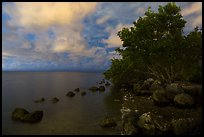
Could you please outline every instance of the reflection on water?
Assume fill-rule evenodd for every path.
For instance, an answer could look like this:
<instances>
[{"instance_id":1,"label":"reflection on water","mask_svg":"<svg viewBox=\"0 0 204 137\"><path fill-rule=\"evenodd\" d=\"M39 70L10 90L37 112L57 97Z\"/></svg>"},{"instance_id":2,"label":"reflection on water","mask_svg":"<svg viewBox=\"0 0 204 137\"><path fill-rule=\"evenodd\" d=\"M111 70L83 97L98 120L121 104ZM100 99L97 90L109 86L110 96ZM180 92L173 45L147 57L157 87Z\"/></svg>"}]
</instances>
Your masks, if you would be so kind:
<instances>
[{"instance_id":1,"label":"reflection on water","mask_svg":"<svg viewBox=\"0 0 204 137\"><path fill-rule=\"evenodd\" d=\"M113 101L121 98L121 95L114 89L110 93L111 87L106 87L106 92L93 92L86 90L92 86L97 86L97 82L99 82L103 77L103 75L99 73L82 73L60 72L3 72L2 79L2 133L5 134L111 134L120 134L119 126L115 128L102 129L99 125L99 123L106 113L114 117L120 125L120 113L121 103L117 101ZM24 123L16 122L11 120L11 112L17 107L22 107L30 111L37 110L43 110L44 114L43 119L39 123L33 124ZM78 87L82 90L78 93L72 98L67 97L66 94L68 91L72 91ZM45 102L41 103L34 103L34 100L40 99L41 97L45 97ZM49 100L55 96L61 100L57 103L53 103ZM86 91L88 93L84 96L81 96L81 91Z\"/></svg>"}]
</instances>

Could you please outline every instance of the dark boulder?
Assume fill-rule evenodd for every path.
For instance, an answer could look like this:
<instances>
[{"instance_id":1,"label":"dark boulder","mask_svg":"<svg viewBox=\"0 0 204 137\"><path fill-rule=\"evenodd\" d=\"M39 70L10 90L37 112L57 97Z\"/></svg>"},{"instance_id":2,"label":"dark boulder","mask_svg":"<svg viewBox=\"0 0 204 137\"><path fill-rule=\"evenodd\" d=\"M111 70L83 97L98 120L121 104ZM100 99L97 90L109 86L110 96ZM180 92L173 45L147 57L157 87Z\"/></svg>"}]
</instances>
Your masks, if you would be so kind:
<instances>
[{"instance_id":1,"label":"dark boulder","mask_svg":"<svg viewBox=\"0 0 204 137\"><path fill-rule=\"evenodd\" d=\"M194 98L189 95L185 93L181 93L181 94L176 95L174 99L174 102L176 106L181 107L190 107L194 106Z\"/></svg>"},{"instance_id":2,"label":"dark boulder","mask_svg":"<svg viewBox=\"0 0 204 137\"><path fill-rule=\"evenodd\" d=\"M56 103L60 100L58 98L54 97L54 99L53 97L51 101L54 103Z\"/></svg>"},{"instance_id":3,"label":"dark boulder","mask_svg":"<svg viewBox=\"0 0 204 137\"><path fill-rule=\"evenodd\" d=\"M65 95L71 97L76 96L74 95L76 94L71 91L70 91Z\"/></svg>"},{"instance_id":4,"label":"dark boulder","mask_svg":"<svg viewBox=\"0 0 204 137\"><path fill-rule=\"evenodd\" d=\"M167 97L166 91L163 89L157 89L159 90L155 90L153 93L152 98L155 104L159 106L165 106L169 104L170 102L168 98Z\"/></svg>"},{"instance_id":5,"label":"dark boulder","mask_svg":"<svg viewBox=\"0 0 204 137\"><path fill-rule=\"evenodd\" d=\"M180 118L178 119L172 119L171 122L172 129L175 135L187 135L191 134L195 130L200 127L201 127L202 121L198 119L194 118Z\"/></svg>"},{"instance_id":6,"label":"dark boulder","mask_svg":"<svg viewBox=\"0 0 204 137\"><path fill-rule=\"evenodd\" d=\"M137 123L139 127L142 131L143 134L148 135L155 135L166 134L170 132L171 128L170 124L166 121L160 116L158 116L152 113L148 112L149 113L145 113L140 116L138 121Z\"/></svg>"},{"instance_id":7,"label":"dark boulder","mask_svg":"<svg viewBox=\"0 0 204 137\"><path fill-rule=\"evenodd\" d=\"M135 126L135 124L133 122L129 121L123 124L121 134L124 135L137 135L139 131L137 126Z\"/></svg>"},{"instance_id":8,"label":"dark boulder","mask_svg":"<svg viewBox=\"0 0 204 137\"><path fill-rule=\"evenodd\" d=\"M153 90L162 89L162 85L160 81L156 80L151 84L150 90Z\"/></svg>"},{"instance_id":9,"label":"dark boulder","mask_svg":"<svg viewBox=\"0 0 204 137\"><path fill-rule=\"evenodd\" d=\"M184 89L183 91L182 87L180 83L170 83L172 84L168 84L165 89L167 94L167 98L171 101L173 101L174 97L178 94L184 93Z\"/></svg>"},{"instance_id":10,"label":"dark boulder","mask_svg":"<svg viewBox=\"0 0 204 137\"><path fill-rule=\"evenodd\" d=\"M44 100L46 99L42 98L38 100L35 100L35 103L40 103L46 101Z\"/></svg>"},{"instance_id":11,"label":"dark boulder","mask_svg":"<svg viewBox=\"0 0 204 137\"><path fill-rule=\"evenodd\" d=\"M91 91L98 91L100 89L98 87L94 86L88 89Z\"/></svg>"},{"instance_id":12,"label":"dark boulder","mask_svg":"<svg viewBox=\"0 0 204 137\"><path fill-rule=\"evenodd\" d=\"M111 85L108 81L107 83L106 81L105 86L110 86Z\"/></svg>"},{"instance_id":13,"label":"dark boulder","mask_svg":"<svg viewBox=\"0 0 204 137\"><path fill-rule=\"evenodd\" d=\"M24 116L29 113L28 111L22 108L16 108L12 113L12 119L15 120L23 120Z\"/></svg>"},{"instance_id":14,"label":"dark boulder","mask_svg":"<svg viewBox=\"0 0 204 137\"><path fill-rule=\"evenodd\" d=\"M43 111L38 110L33 112L32 112L28 114L26 114L23 120L25 122L27 122L32 123L37 122L41 120L43 116Z\"/></svg>"},{"instance_id":15,"label":"dark boulder","mask_svg":"<svg viewBox=\"0 0 204 137\"><path fill-rule=\"evenodd\" d=\"M149 90L150 89L152 84L154 81L154 79L150 78L146 80L145 80L142 85L140 89L143 90Z\"/></svg>"},{"instance_id":16,"label":"dark boulder","mask_svg":"<svg viewBox=\"0 0 204 137\"><path fill-rule=\"evenodd\" d=\"M43 111L39 110L29 113L28 111L22 108L16 108L12 113L12 119L15 120L19 121L24 122L32 123L37 122L41 120L43 116Z\"/></svg>"},{"instance_id":17,"label":"dark boulder","mask_svg":"<svg viewBox=\"0 0 204 137\"><path fill-rule=\"evenodd\" d=\"M103 127L113 127L117 126L117 125L114 119L108 116L104 116L106 117L100 122L100 126Z\"/></svg>"}]
</instances>

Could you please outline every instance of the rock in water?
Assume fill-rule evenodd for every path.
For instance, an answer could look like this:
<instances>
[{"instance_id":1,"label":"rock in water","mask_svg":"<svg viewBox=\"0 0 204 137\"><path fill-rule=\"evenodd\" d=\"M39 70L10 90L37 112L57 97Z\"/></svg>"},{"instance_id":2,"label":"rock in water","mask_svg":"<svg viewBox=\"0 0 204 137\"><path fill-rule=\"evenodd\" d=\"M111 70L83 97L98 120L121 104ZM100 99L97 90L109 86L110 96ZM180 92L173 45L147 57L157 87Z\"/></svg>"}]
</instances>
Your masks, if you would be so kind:
<instances>
[{"instance_id":1,"label":"rock in water","mask_svg":"<svg viewBox=\"0 0 204 137\"><path fill-rule=\"evenodd\" d=\"M28 111L22 108L16 108L12 113L12 119L15 120L19 121L24 122L32 123L37 122L41 120L43 116L43 111L39 110L29 113Z\"/></svg>"},{"instance_id":2,"label":"rock in water","mask_svg":"<svg viewBox=\"0 0 204 137\"><path fill-rule=\"evenodd\" d=\"M27 122L32 123L37 122L41 120L43 116L43 111L38 110L33 112L32 112L28 114L26 114L23 120L25 122Z\"/></svg>"},{"instance_id":3,"label":"rock in water","mask_svg":"<svg viewBox=\"0 0 204 137\"><path fill-rule=\"evenodd\" d=\"M100 89L98 87L94 86L90 88L89 89L89 90L94 91L98 91Z\"/></svg>"},{"instance_id":4,"label":"rock in water","mask_svg":"<svg viewBox=\"0 0 204 137\"><path fill-rule=\"evenodd\" d=\"M70 91L65 95L71 97L75 96L75 93L74 93Z\"/></svg>"},{"instance_id":5,"label":"rock in water","mask_svg":"<svg viewBox=\"0 0 204 137\"><path fill-rule=\"evenodd\" d=\"M111 117L107 116L100 122L100 126L103 127L114 127L118 125L116 123Z\"/></svg>"},{"instance_id":6,"label":"rock in water","mask_svg":"<svg viewBox=\"0 0 204 137\"><path fill-rule=\"evenodd\" d=\"M99 91L105 91L105 87L104 86L100 86L99 89Z\"/></svg>"},{"instance_id":7,"label":"rock in water","mask_svg":"<svg viewBox=\"0 0 204 137\"><path fill-rule=\"evenodd\" d=\"M106 81L105 86L110 86L111 85L108 81L107 83Z\"/></svg>"},{"instance_id":8,"label":"rock in water","mask_svg":"<svg viewBox=\"0 0 204 137\"><path fill-rule=\"evenodd\" d=\"M45 101L45 99L43 98L40 99L35 101L35 103L40 103Z\"/></svg>"},{"instance_id":9,"label":"rock in water","mask_svg":"<svg viewBox=\"0 0 204 137\"><path fill-rule=\"evenodd\" d=\"M80 90L81 89L77 88L73 91L79 92Z\"/></svg>"},{"instance_id":10,"label":"rock in water","mask_svg":"<svg viewBox=\"0 0 204 137\"><path fill-rule=\"evenodd\" d=\"M181 93L183 94L179 94L175 96L174 100L175 104L179 107L192 107L194 105L194 101L193 97L192 97L189 95L185 93Z\"/></svg>"},{"instance_id":11,"label":"rock in water","mask_svg":"<svg viewBox=\"0 0 204 137\"><path fill-rule=\"evenodd\" d=\"M23 120L24 116L29 113L28 111L22 108L16 108L12 113L12 119L15 120Z\"/></svg>"},{"instance_id":12,"label":"rock in water","mask_svg":"<svg viewBox=\"0 0 204 137\"><path fill-rule=\"evenodd\" d=\"M54 103L56 103L60 100L58 98L54 97L54 99L53 97L51 101Z\"/></svg>"},{"instance_id":13,"label":"rock in water","mask_svg":"<svg viewBox=\"0 0 204 137\"><path fill-rule=\"evenodd\" d=\"M81 96L82 96L86 95L86 92L81 92Z\"/></svg>"}]
</instances>

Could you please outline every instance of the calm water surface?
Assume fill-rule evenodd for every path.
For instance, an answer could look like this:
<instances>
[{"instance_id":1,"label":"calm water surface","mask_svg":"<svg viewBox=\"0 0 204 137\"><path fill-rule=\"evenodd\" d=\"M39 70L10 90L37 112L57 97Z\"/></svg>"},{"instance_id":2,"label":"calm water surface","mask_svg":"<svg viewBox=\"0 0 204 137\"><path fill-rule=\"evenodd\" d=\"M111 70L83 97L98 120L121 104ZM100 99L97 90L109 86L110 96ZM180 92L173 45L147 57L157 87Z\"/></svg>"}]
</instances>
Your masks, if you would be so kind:
<instances>
[{"instance_id":1,"label":"calm water surface","mask_svg":"<svg viewBox=\"0 0 204 137\"><path fill-rule=\"evenodd\" d=\"M106 113L114 117L118 124L120 124L120 112L121 104L112 100L116 99L120 96L118 92L111 91L112 87L106 87L106 92L94 92L88 91L88 88L92 86L98 86L97 82L103 79L103 75L100 73L57 72L56 72L3 72L2 75L2 133L5 134L82 134L86 135L95 134L110 134L108 135L116 134L120 134L120 129L118 125L116 128L110 128L106 129L99 127L99 121L103 118ZM11 120L11 112L17 107L21 107L26 109L29 111L40 110L44 110L44 115L42 120L38 123L33 124L16 122ZM82 90L71 99L65 95L68 91L72 91L78 87ZM34 100L41 99L39 98L43 97L47 100L42 103L34 103ZM54 97L61 99L58 103L53 103L49 100ZM85 91L88 93L84 96L81 96L81 91Z\"/></svg>"}]
</instances>

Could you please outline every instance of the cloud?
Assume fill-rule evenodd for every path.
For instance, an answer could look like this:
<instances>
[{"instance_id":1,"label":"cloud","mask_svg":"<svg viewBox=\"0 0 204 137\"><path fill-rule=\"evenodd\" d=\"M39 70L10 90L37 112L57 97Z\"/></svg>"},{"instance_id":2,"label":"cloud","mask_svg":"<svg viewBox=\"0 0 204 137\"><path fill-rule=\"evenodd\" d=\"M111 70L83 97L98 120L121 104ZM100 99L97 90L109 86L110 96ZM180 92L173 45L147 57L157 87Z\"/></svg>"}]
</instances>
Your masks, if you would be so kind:
<instances>
[{"instance_id":1,"label":"cloud","mask_svg":"<svg viewBox=\"0 0 204 137\"><path fill-rule=\"evenodd\" d=\"M102 42L109 45L106 47L110 48L114 48L123 46L122 45L122 42L118 36L117 33L123 29L121 28L128 28L134 25L126 24L119 24L114 28L108 27L107 26L106 31L109 32L109 36L108 39L103 39Z\"/></svg>"},{"instance_id":2,"label":"cloud","mask_svg":"<svg viewBox=\"0 0 204 137\"><path fill-rule=\"evenodd\" d=\"M192 4L191 5L186 7L183 9L182 9L181 13L183 16L187 16L191 14L198 13L202 12L202 3L200 2L196 2Z\"/></svg>"},{"instance_id":3,"label":"cloud","mask_svg":"<svg viewBox=\"0 0 204 137\"><path fill-rule=\"evenodd\" d=\"M112 15L106 15L100 18L96 21L97 24L101 24L105 23L108 19L110 19Z\"/></svg>"}]
</instances>

